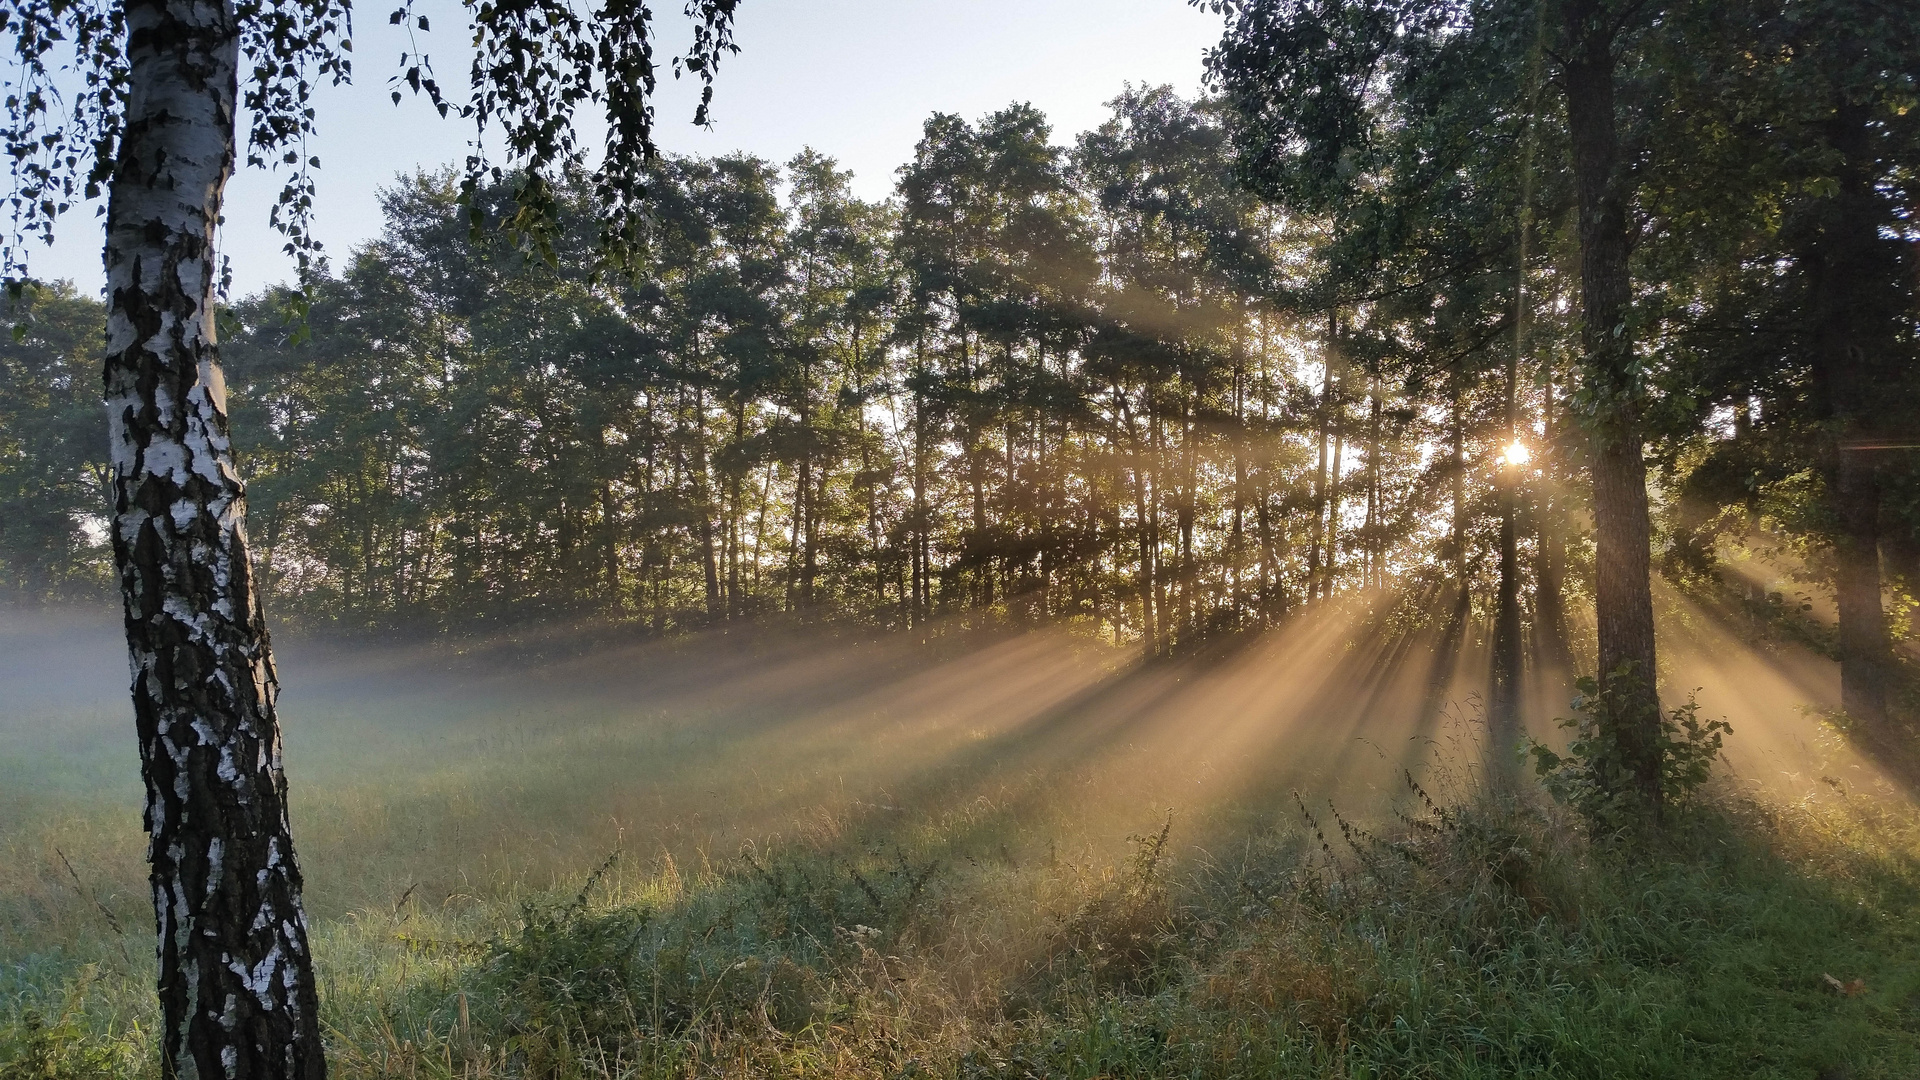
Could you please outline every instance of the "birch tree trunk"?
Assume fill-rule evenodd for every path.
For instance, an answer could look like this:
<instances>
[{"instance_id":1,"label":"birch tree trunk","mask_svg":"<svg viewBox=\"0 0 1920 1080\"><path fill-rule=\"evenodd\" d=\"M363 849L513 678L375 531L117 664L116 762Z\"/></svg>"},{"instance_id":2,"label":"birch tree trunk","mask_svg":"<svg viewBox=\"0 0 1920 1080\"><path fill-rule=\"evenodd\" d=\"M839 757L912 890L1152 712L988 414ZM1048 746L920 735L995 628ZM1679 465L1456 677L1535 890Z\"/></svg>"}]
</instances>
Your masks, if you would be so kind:
<instances>
[{"instance_id":1,"label":"birch tree trunk","mask_svg":"<svg viewBox=\"0 0 1920 1080\"><path fill-rule=\"evenodd\" d=\"M105 257L109 299L105 377L114 477L113 541L131 659L132 693L147 796L145 812L158 937L161 1071L164 1078L320 1078L324 1068L299 872L290 837L275 701L277 686L245 535L243 487L235 470L214 331L214 238L225 183L233 169L238 41L234 8L218 0L136 0L127 5L129 84L125 131L109 196Z\"/></svg>"}]
</instances>

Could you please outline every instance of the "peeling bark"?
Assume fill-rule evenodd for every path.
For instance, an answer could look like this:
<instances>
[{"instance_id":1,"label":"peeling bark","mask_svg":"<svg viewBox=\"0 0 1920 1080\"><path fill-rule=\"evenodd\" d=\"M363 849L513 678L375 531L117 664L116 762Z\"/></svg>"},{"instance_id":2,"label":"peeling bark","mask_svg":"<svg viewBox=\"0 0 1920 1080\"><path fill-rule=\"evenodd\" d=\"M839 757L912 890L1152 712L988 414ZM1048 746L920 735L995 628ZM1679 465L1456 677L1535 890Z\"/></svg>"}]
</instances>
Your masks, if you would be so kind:
<instances>
[{"instance_id":1,"label":"peeling bark","mask_svg":"<svg viewBox=\"0 0 1920 1080\"><path fill-rule=\"evenodd\" d=\"M158 937L161 1069L164 1077L322 1078L324 1068L299 873L291 841L275 704L277 684L246 541L243 486L235 469L214 330L214 239L224 188L233 166L238 28L230 3L150 0L127 5L129 90L126 129L109 195L105 265L110 297L105 378L114 478L113 541L131 659L132 693L147 795L145 812Z\"/></svg>"}]
</instances>

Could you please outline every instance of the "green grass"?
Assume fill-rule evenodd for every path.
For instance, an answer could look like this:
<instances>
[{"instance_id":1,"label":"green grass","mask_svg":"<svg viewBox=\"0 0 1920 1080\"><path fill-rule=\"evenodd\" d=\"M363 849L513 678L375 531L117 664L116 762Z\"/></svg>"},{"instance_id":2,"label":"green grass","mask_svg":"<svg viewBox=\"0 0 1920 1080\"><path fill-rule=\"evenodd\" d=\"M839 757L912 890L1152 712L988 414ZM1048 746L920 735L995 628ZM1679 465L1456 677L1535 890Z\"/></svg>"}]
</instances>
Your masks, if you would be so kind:
<instances>
[{"instance_id":1,"label":"green grass","mask_svg":"<svg viewBox=\"0 0 1920 1080\"><path fill-rule=\"evenodd\" d=\"M1050 861L1017 821L933 820L887 834L753 853L695 875L669 864L638 871L621 856L574 890L461 910L404 906L323 925L317 941L334 1067L338 1076L952 1076L1911 1077L1920 1074L1920 833L1912 816L1854 799L1780 810L1723 801L1691 821L1657 854L1592 850L1556 812L1534 805L1471 805L1411 818L1388 837L1346 836L1327 816L1245 836L1229 856L1173 858L1170 833L1142 836L1115 862ZM0 1057L12 1077L139 1075L148 1056L144 971L44 957L14 972ZM1824 976L1865 987L1843 995ZM947 841L967 834L971 856Z\"/></svg>"},{"instance_id":2,"label":"green grass","mask_svg":"<svg viewBox=\"0 0 1920 1080\"><path fill-rule=\"evenodd\" d=\"M1920 815L1892 789L1818 783L1794 799L1760 798L1729 781L1652 851L1598 847L1538 795L1493 801L1466 772L1416 768L1431 802L1400 778L1401 756L1370 752L1333 791L1286 770L1306 735L1255 743L1235 715L1181 707L1170 730L1114 719L1134 702L1190 695L1207 704L1260 700L1233 680L1267 679L1263 664L1126 675L1098 648L1025 642L925 657L869 645L747 649L734 661L694 645L618 661L651 696L592 669L556 665L531 687L418 675L375 687L359 653L340 662L338 686L290 690L289 752L333 1071L339 1077L815 1076L820 1077L1920 1077ZM0 718L0 1078L151 1076L153 1012L135 780L111 693L96 706L49 703ZM1175 752L1211 731L1243 757ZM1124 692L1081 701L1056 690L1118 679ZM1435 761L1451 744L1425 740L1416 755Z\"/></svg>"}]
</instances>

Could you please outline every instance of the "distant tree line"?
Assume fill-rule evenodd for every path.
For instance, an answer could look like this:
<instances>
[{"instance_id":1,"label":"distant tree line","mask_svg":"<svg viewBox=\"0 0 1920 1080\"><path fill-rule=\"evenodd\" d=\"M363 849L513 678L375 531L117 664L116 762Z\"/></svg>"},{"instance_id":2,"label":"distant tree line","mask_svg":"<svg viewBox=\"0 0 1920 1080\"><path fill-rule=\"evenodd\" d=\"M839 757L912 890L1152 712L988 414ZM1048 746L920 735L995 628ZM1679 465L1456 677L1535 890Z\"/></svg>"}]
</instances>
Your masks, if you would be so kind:
<instances>
[{"instance_id":1,"label":"distant tree line","mask_svg":"<svg viewBox=\"0 0 1920 1080\"><path fill-rule=\"evenodd\" d=\"M1118 97L1108 122L1060 148L1038 111L1016 105L977 121L936 114L887 202L862 202L833 161L808 151L782 167L750 157L662 159L647 176L650 223L634 273L597 271L598 210L586 184L558 189L556 227L533 238L471 227L453 175L415 175L385 193L386 229L320 282L307 309L283 289L242 300L224 314L223 353L268 605L284 618L350 626L594 617L666 632L776 614L908 628L949 616L1023 624L1075 619L1155 655L1275 621L1344 592L1414 595L1458 632L1479 624L1564 654L1569 612L1593 590L1574 190L1551 158L1551 110L1461 143L1445 168L1388 167L1348 155L1345 180L1314 190L1301 170L1260 183L1229 107L1141 88ZM1771 535L1830 581L1843 516L1832 507L1831 410L1822 411L1789 228L1701 234L1675 192L1672 222L1635 250L1654 298L1634 324L1659 547L1677 575L1709 572L1717 536ZM24 337L1 347L0 570L15 591L48 596L101 580L101 426L93 400L96 307L68 289L34 292ZM1878 543L1901 590L1914 578L1920 503L1910 454L1876 458ZM1896 301L1875 407L1908 408L1915 388L1911 291ZM510 182L477 196L485 220L512 213ZM1541 144L1523 175L1518 141Z\"/></svg>"}]
</instances>

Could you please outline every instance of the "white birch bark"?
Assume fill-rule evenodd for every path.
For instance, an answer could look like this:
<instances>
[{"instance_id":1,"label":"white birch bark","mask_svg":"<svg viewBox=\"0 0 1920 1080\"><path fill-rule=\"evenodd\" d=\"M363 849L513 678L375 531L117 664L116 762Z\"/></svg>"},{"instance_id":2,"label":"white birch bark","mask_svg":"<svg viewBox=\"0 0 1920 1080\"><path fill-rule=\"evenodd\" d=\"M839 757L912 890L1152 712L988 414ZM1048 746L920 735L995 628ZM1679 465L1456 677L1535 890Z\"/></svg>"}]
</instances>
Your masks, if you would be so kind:
<instances>
[{"instance_id":1,"label":"white birch bark","mask_svg":"<svg viewBox=\"0 0 1920 1080\"><path fill-rule=\"evenodd\" d=\"M127 4L129 83L125 131L109 196L105 265L110 300L105 381L114 474L113 538L131 658L132 690L147 792L145 817L157 927L163 1077L318 1079L325 1074L299 875L290 840L275 705L277 686L246 544L243 487L235 469L214 330L214 243L224 186L233 168L238 44L234 7L220 0L146 0Z\"/></svg>"}]
</instances>

